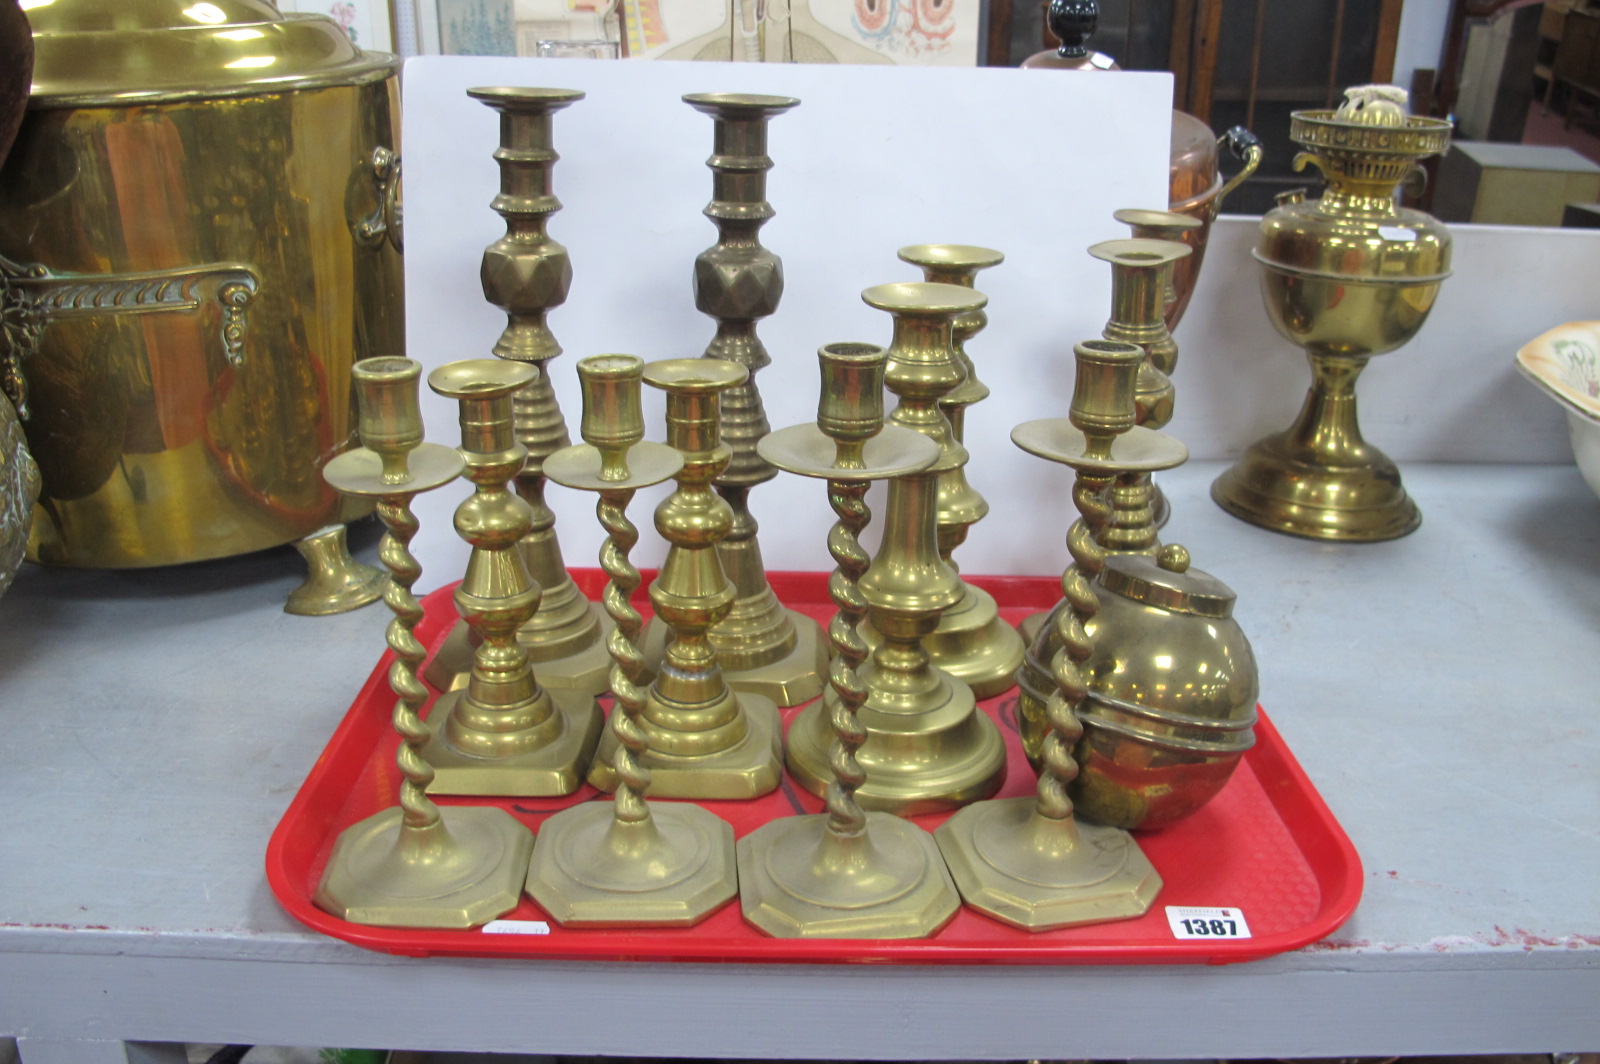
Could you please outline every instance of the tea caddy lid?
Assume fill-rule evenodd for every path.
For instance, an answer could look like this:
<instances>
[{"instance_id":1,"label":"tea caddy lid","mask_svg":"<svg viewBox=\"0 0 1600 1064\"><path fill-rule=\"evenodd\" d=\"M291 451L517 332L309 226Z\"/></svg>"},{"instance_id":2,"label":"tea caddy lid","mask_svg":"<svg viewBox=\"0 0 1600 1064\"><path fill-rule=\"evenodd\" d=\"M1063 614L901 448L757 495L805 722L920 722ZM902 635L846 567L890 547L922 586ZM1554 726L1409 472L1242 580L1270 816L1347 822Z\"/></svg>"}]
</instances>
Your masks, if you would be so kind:
<instances>
[{"instance_id":1,"label":"tea caddy lid","mask_svg":"<svg viewBox=\"0 0 1600 1064\"><path fill-rule=\"evenodd\" d=\"M246 95L365 82L389 76L399 66L396 56L358 49L332 19L320 15L280 13L269 0L24 0L23 6L34 31L35 61L30 108L105 106Z\"/></svg>"},{"instance_id":2,"label":"tea caddy lid","mask_svg":"<svg viewBox=\"0 0 1600 1064\"><path fill-rule=\"evenodd\" d=\"M1217 619L1230 618L1236 595L1228 586L1210 574L1191 568L1189 552L1181 546L1170 545L1162 548L1156 558L1139 555L1115 555L1107 559L1100 580L1104 588L1141 604L1174 612Z\"/></svg>"}]
</instances>

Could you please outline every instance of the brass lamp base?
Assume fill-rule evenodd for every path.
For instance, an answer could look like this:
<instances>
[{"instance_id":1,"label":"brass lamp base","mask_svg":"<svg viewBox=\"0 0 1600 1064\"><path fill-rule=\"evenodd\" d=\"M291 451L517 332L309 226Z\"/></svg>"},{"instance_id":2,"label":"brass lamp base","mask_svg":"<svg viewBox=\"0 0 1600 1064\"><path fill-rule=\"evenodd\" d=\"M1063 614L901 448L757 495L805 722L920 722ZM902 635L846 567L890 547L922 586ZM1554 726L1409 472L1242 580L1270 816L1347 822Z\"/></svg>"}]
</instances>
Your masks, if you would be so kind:
<instances>
[{"instance_id":1,"label":"brass lamp base","mask_svg":"<svg viewBox=\"0 0 1600 1064\"><path fill-rule=\"evenodd\" d=\"M777 707L770 699L748 693L737 696L741 715L747 723L744 738L724 749L690 756L676 755L659 750L656 741L638 760L650 773L649 797L718 800L743 800L758 797L775 790L781 781L783 762L781 724ZM605 792L615 791L618 781L613 762L621 742L613 731L608 730L601 740L588 774L588 783ZM653 693L645 711L645 728L652 714L660 715L660 707Z\"/></svg>"},{"instance_id":2,"label":"brass lamp base","mask_svg":"<svg viewBox=\"0 0 1600 1064\"><path fill-rule=\"evenodd\" d=\"M996 602L989 593L964 582L962 600L941 615L938 628L922 641L931 663L955 680L968 686L978 701L999 695L1014 686L1017 669L1022 663L1025 647L1016 630L1000 619ZM869 648L875 650L882 638L870 624L863 624L860 631Z\"/></svg>"},{"instance_id":3,"label":"brass lamp base","mask_svg":"<svg viewBox=\"0 0 1600 1064\"><path fill-rule=\"evenodd\" d=\"M579 805L552 816L542 825L527 873L527 893L563 927L691 926L733 898L738 891L732 826L698 805L653 802L644 821L624 822L615 817L611 803L592 802Z\"/></svg>"},{"instance_id":4,"label":"brass lamp base","mask_svg":"<svg viewBox=\"0 0 1600 1064\"><path fill-rule=\"evenodd\" d=\"M578 633L587 641L567 639L549 643L534 640L520 630L517 639L527 652L543 687L553 691L569 691L597 696L607 691L610 657L605 646L605 636L610 630L609 619L600 614L596 605L590 602L586 621L598 624L598 635L591 637L587 626L580 626ZM470 641L470 629L463 623L457 623L426 667L423 678L440 691L460 690L468 684L474 651ZM573 642L581 643L574 649L570 649Z\"/></svg>"},{"instance_id":5,"label":"brass lamp base","mask_svg":"<svg viewBox=\"0 0 1600 1064\"><path fill-rule=\"evenodd\" d=\"M402 831L403 810L395 805L347 828L338 838L314 898L318 907L340 918L363 925L463 929L478 926L513 910L519 903L534 835L503 810L489 807L451 807L441 810L442 820L425 829Z\"/></svg>"},{"instance_id":6,"label":"brass lamp base","mask_svg":"<svg viewBox=\"0 0 1600 1064\"><path fill-rule=\"evenodd\" d=\"M935 671L940 686L927 697L919 699L916 713L885 712L869 703L859 710L858 720L867 732L867 739L856 755L868 778L854 794L861 807L908 816L948 810L992 796L1002 785L1005 772L1005 747L996 723L977 709L971 689ZM835 694L830 691L824 698L804 708L793 721L788 734L787 765L795 780L814 794L823 795L834 777L828 758L834 737L830 720Z\"/></svg>"},{"instance_id":7,"label":"brass lamp base","mask_svg":"<svg viewBox=\"0 0 1600 1064\"><path fill-rule=\"evenodd\" d=\"M1377 449L1362 443L1347 465L1308 461L1292 430L1264 438L1251 446L1236 464L1214 482L1210 491L1215 503L1232 515L1262 528L1306 538L1359 542L1391 540L1408 534L1421 525L1421 512L1404 490L1397 466Z\"/></svg>"},{"instance_id":8,"label":"brass lamp base","mask_svg":"<svg viewBox=\"0 0 1600 1064\"><path fill-rule=\"evenodd\" d=\"M735 691L762 696L782 707L791 707L811 700L823 692L828 666L827 642L817 622L793 610L785 610L794 634L794 645L780 657L754 667L740 668L737 661L738 651L713 629L709 638L716 648L724 682ZM648 683L659 669L671 631L670 626L653 620L646 625L640 647L647 667L640 681Z\"/></svg>"},{"instance_id":9,"label":"brass lamp base","mask_svg":"<svg viewBox=\"0 0 1600 1064\"><path fill-rule=\"evenodd\" d=\"M568 691L549 691L553 705L551 737L536 749L503 757L478 757L455 748L444 738L450 716L465 693L457 691L441 696L427 721L433 735L423 750L423 758L436 769L426 793L501 797L566 795L579 787L599 741L604 719L600 708L591 695Z\"/></svg>"},{"instance_id":10,"label":"brass lamp base","mask_svg":"<svg viewBox=\"0 0 1600 1064\"><path fill-rule=\"evenodd\" d=\"M1138 917L1148 910L1163 882L1130 835L1118 829L1049 818L1039 814L1035 797L1021 797L981 803L959 811L935 832L937 842L966 903L986 915L1024 930L1037 931Z\"/></svg>"},{"instance_id":11,"label":"brass lamp base","mask_svg":"<svg viewBox=\"0 0 1600 1064\"><path fill-rule=\"evenodd\" d=\"M381 598L389 580L387 573L355 560L349 552L346 525L338 522L297 540L294 545L307 563L308 571L305 581L288 595L283 611L294 615L321 616L351 611Z\"/></svg>"},{"instance_id":12,"label":"brass lamp base","mask_svg":"<svg viewBox=\"0 0 1600 1064\"><path fill-rule=\"evenodd\" d=\"M889 813L867 813L866 831L850 837L829 832L827 813L772 821L738 841L738 856L741 903L744 919L772 937L911 938L931 936L959 910L960 898L931 834Z\"/></svg>"}]
</instances>

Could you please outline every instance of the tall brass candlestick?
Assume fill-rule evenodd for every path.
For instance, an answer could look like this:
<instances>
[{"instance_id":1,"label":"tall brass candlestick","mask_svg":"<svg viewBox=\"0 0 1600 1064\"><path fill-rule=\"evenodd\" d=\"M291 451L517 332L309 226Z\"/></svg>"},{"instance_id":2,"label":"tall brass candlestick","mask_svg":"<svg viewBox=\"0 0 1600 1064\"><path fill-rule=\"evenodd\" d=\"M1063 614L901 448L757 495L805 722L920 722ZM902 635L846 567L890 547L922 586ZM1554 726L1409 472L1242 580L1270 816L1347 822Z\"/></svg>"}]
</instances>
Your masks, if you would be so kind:
<instances>
[{"instance_id":1,"label":"tall brass candlestick","mask_svg":"<svg viewBox=\"0 0 1600 1064\"><path fill-rule=\"evenodd\" d=\"M654 524L671 546L649 594L658 622L672 627L664 658L652 682L639 722L649 744L639 761L652 771L653 794L676 798L743 799L771 792L781 781L782 734L775 702L750 692L735 693L725 682L707 631L731 610L738 591L727 579L715 547L733 525L732 509L709 486L729 461L730 449L720 441L718 399L721 392L745 380L748 372L735 362L706 359L679 359L651 363L644 368L643 380L667 392L667 441L684 456L675 491L657 507ZM603 791L615 788L620 780L616 760L621 744L613 733L603 739L588 780Z\"/></svg>"},{"instance_id":2,"label":"tall brass candlestick","mask_svg":"<svg viewBox=\"0 0 1600 1064\"><path fill-rule=\"evenodd\" d=\"M955 319L985 305L985 296L955 285L904 282L866 289L862 299L894 316L894 338L887 355L886 384L900 398L892 422L926 435L940 447L940 457L926 470L893 479L889 486L886 523L878 555L860 583L873 626L883 637L862 677L870 693L859 717L869 737L857 756L868 777L856 794L863 807L909 815L947 809L994 794L1003 780L1005 753L998 727L977 709L973 691L931 663L924 642L937 627L942 612L962 601L962 580L939 554L936 539L937 486L940 475L965 463L966 449L956 442L938 403L964 376L950 354ZM827 761L832 738L825 699L801 710L789 732L788 767L797 780L814 793L823 794L833 777Z\"/></svg>"},{"instance_id":3,"label":"tall brass candlestick","mask_svg":"<svg viewBox=\"0 0 1600 1064\"><path fill-rule=\"evenodd\" d=\"M962 809L935 833L964 900L975 909L1011 925L1033 931L1135 917L1145 912L1159 891L1162 880L1129 835L1119 829L1077 823L1067 789L1079 771L1071 751L1083 732L1078 717L1089 688L1081 667L1094 651L1085 627L1099 607L1090 581L1104 564L1105 554L1093 535L1108 513L1103 493L1120 473L1161 468L1182 445L1152 430L1135 428L1135 377L1145 351L1133 344L1094 340L1076 345L1077 375L1070 420L1048 419L1018 425L1011 437L1025 451L1075 468L1073 499L1081 515L1066 537L1072 560L1061 581L1070 608L1057 619L1061 648L1051 665L1057 685L1045 710L1049 722L1036 797L986 801Z\"/></svg>"},{"instance_id":4,"label":"tall brass candlestick","mask_svg":"<svg viewBox=\"0 0 1600 1064\"><path fill-rule=\"evenodd\" d=\"M424 613L411 591L422 569L407 547L419 528L410 506L416 495L447 484L460 474L464 461L455 449L424 442L418 394L421 365L408 359L380 357L360 361L352 368L358 394L361 447L335 457L323 469L328 483L346 495L377 500L377 511L387 530L379 554L392 577L384 599L394 615L386 639L396 658L388 673L395 700L393 723L402 740L395 759L402 776L398 803L340 832L313 899L320 908L355 923L389 926L471 928L516 908L533 835L505 811L487 807L438 808L424 793L434 773L421 751L430 733L417 714L429 694L416 675L426 654L413 629Z\"/></svg>"},{"instance_id":5,"label":"tall brass candlestick","mask_svg":"<svg viewBox=\"0 0 1600 1064\"><path fill-rule=\"evenodd\" d=\"M535 379L537 368L518 362L484 359L451 363L433 370L427 382L436 393L459 401L463 458L476 493L458 507L453 521L458 532L472 547L466 573L453 598L460 616L475 634L476 648L467 686L441 696L428 719L434 737L424 752L437 771L429 792L491 796L530 796L568 794L581 784L604 722L592 695L574 691L549 691L539 684L516 632L540 606L541 588L528 573L517 546L533 522L530 506L508 488L508 482L524 464L527 450L513 437L512 395Z\"/></svg>"},{"instance_id":6,"label":"tall brass candlestick","mask_svg":"<svg viewBox=\"0 0 1600 1064\"><path fill-rule=\"evenodd\" d=\"M627 355L603 355L582 360L578 366L584 397L582 434L585 444L555 452L546 462L547 476L564 486L598 492L597 515L607 534L599 559L609 579L602 598L613 625L607 641L612 660L610 685L616 699L610 727L617 743L614 759L617 787L612 804L585 803L555 814L541 826L528 873L527 892L562 926L689 926L731 899L737 891L732 827L709 811L685 802L652 807L645 802L651 775L643 763L649 740L639 723L647 698L638 684L645 664L636 644L642 619L628 600L642 580L628 556L639 535L625 512L637 489L662 482L680 471L683 457L671 447L643 441L644 427L640 398L642 360Z\"/></svg>"},{"instance_id":7,"label":"tall brass candlestick","mask_svg":"<svg viewBox=\"0 0 1600 1064\"><path fill-rule=\"evenodd\" d=\"M761 694L786 707L808 701L823 691L828 652L817 623L781 605L767 582L757 534L759 527L748 506L750 489L773 478L777 471L757 453L756 443L770 431L755 377L771 360L755 329L757 322L775 312L783 290L782 260L760 243L759 230L775 213L766 196L766 172L774 165L767 153L768 121L800 103L789 97L730 94L689 94L683 101L714 120L714 149L707 163L713 172L713 198L703 212L719 228L718 242L697 257L692 275L696 307L716 320L718 328L703 357L733 361L749 371L747 380L726 390L721 396L722 436L732 452L729 466L716 478L715 489L733 509L733 525L717 549L737 596L726 617L713 626L709 636L728 684L738 690ZM648 642L658 645L666 630L655 627ZM652 646L646 655L659 661L660 650Z\"/></svg>"},{"instance_id":8,"label":"tall brass candlestick","mask_svg":"<svg viewBox=\"0 0 1600 1064\"><path fill-rule=\"evenodd\" d=\"M941 615L939 626L924 644L934 664L972 688L977 699L992 697L1012 687L1025 648L1017 631L1001 620L992 595L962 580L962 600ZM989 512L988 502L967 480L964 463L940 474L937 489L937 538L941 558L955 570L954 551L966 539L969 529ZM1000 264L1005 257L997 250L963 245L931 244L904 247L897 254L902 261L922 267L926 281L973 288L978 271ZM938 404L949 419L953 441L963 443L965 408L989 396L989 389L980 381L964 344L987 325L987 314L981 306L956 318L952 335L952 355L965 376ZM869 646L880 641L870 624L865 633Z\"/></svg>"},{"instance_id":9,"label":"tall brass candlestick","mask_svg":"<svg viewBox=\"0 0 1600 1064\"><path fill-rule=\"evenodd\" d=\"M567 249L546 233L547 221L562 206L552 190L551 171L559 157L551 145L554 113L585 97L582 91L544 88L474 88L467 92L500 114L500 145L495 154L502 186L491 207L505 219L507 234L484 250L480 272L485 299L507 313L507 324L492 351L497 357L533 365L538 375L516 394L513 404L516 439L527 448L528 461L515 477L516 490L532 510L532 524L517 548L530 575L544 589L539 609L517 633L547 688L595 694L605 692L609 659L604 647L599 610L582 595L567 573L555 531L555 516L545 501L544 459L571 442L549 378L548 363L563 351L546 322L547 312L565 301L573 274ZM464 685L473 653L466 626L458 626L429 667L428 679L442 689Z\"/></svg>"},{"instance_id":10,"label":"tall brass candlestick","mask_svg":"<svg viewBox=\"0 0 1600 1064\"><path fill-rule=\"evenodd\" d=\"M858 541L871 516L864 499L870 481L915 472L933 463L940 453L933 441L906 428L883 425L884 352L874 345L842 343L821 348L822 392L816 424L795 426L766 436L759 444L762 455L775 466L801 475L826 479L830 502L838 518L827 540L837 566L828 586L837 610L828 630L835 652L831 668L829 706L834 739L829 758L834 775L827 788L827 813L773 820L740 840L738 847L741 904L746 920L775 937L907 938L931 935L955 914L961 902L930 834L886 812L865 813L853 796L867 777L855 755L867 738L856 716L868 693L857 672L869 650L856 631L868 608L857 586L870 561Z\"/></svg>"}]
</instances>

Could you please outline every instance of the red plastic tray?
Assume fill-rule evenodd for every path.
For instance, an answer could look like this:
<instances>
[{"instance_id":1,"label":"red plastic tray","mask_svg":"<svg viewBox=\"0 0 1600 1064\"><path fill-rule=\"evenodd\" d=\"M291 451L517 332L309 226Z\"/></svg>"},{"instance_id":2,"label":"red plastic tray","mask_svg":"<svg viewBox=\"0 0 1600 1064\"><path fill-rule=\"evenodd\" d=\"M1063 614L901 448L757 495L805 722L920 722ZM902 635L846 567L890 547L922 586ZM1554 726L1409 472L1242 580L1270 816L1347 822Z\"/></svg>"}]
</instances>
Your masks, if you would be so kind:
<instances>
[{"instance_id":1,"label":"red plastic tray","mask_svg":"<svg viewBox=\"0 0 1600 1064\"><path fill-rule=\"evenodd\" d=\"M1039 933L1022 932L964 908L938 935L922 940L773 939L744 923L736 900L691 929L567 930L553 924L548 936L371 927L347 922L315 908L311 899L334 841L343 828L395 802L400 778L393 760L398 741L389 724L393 700L385 674L392 656L384 654L272 835L266 859L268 880L281 905L308 927L367 948L397 954L630 960L927 963L1227 963L1258 959L1308 944L1334 931L1354 911L1363 885L1362 868L1352 845L1264 713L1256 727L1257 741L1222 792L1199 813L1166 829L1137 836L1166 883L1150 912L1140 919ZM754 801L701 803L731 823L739 837L775 817L820 810L822 802L787 779L776 793ZM1231 906L1242 910L1254 937L1241 940L1175 940L1163 906ZM1059 583L1049 578L979 578L972 581L994 594L1009 622L1049 606L1059 596ZM1020 749L1013 690L980 705L1002 724L1011 761L1002 796L1033 793L1034 777ZM783 602L824 622L832 613L822 573L772 573L769 581ZM499 804L535 830L547 815L576 803L607 798L587 786L566 799L442 799L441 804ZM448 587L428 595L418 637L432 649L442 642L456 616ZM597 595L605 578L595 569L572 574L586 594ZM528 898L506 919L541 920L545 914ZM917 818L931 831L945 814Z\"/></svg>"}]
</instances>

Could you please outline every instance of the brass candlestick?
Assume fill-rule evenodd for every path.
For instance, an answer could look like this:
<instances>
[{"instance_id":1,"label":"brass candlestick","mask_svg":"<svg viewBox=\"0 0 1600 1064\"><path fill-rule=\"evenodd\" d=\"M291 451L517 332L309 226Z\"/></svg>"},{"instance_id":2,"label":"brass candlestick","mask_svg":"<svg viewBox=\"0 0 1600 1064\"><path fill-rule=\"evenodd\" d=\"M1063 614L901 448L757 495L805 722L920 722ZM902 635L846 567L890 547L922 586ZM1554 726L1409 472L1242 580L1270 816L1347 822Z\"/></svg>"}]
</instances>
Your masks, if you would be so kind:
<instances>
[{"instance_id":1,"label":"brass candlestick","mask_svg":"<svg viewBox=\"0 0 1600 1064\"><path fill-rule=\"evenodd\" d=\"M382 596L388 579L384 572L355 560L348 549L347 526L343 523L335 523L295 541L294 546L308 565L306 580L289 594L284 607L285 612L297 615L317 616L346 612L367 604Z\"/></svg>"},{"instance_id":2,"label":"brass candlestick","mask_svg":"<svg viewBox=\"0 0 1600 1064\"><path fill-rule=\"evenodd\" d=\"M729 461L730 449L720 441L718 399L721 392L747 379L747 371L735 362L706 359L679 359L651 363L644 368L643 380L667 392L667 441L684 456L675 491L656 508L654 524L671 546L649 594L656 617L673 631L649 691L639 724L649 743L639 760L651 771L655 796L679 798L744 799L771 792L781 781L782 735L776 703L752 692L735 693L725 682L707 631L728 613L738 592L726 577L715 547L734 521L730 506L709 487ZM603 791L617 787L619 739L610 733L603 740L588 778Z\"/></svg>"},{"instance_id":3,"label":"brass candlestick","mask_svg":"<svg viewBox=\"0 0 1600 1064\"><path fill-rule=\"evenodd\" d=\"M962 380L962 371L950 355L954 321L986 304L985 296L955 285L903 282L866 289L863 300L894 315L894 340L887 354L886 385L900 398L892 422L926 435L940 447L940 457L928 469L893 479L889 486L885 527L879 551L860 584L873 626L883 637L862 677L870 694L858 717L869 736L857 756L867 775L856 796L863 807L911 815L946 809L989 796L1000 787L1005 770L1003 741L993 720L977 711L973 691L931 663L923 641L938 627L940 614L962 600L962 580L938 553L936 538L937 486L941 473L961 467L968 453L951 435L949 420L937 402ZM789 770L805 788L822 795L833 778L827 759L833 736L824 699L803 709L790 727L788 749Z\"/></svg>"},{"instance_id":4,"label":"brass candlestick","mask_svg":"<svg viewBox=\"0 0 1600 1064\"><path fill-rule=\"evenodd\" d=\"M1263 219L1255 257L1263 266L1262 293L1269 317L1280 335L1306 350L1314 381L1291 428L1258 441L1211 486L1213 499L1227 512L1264 528L1310 538L1355 541L1387 540L1405 535L1420 525L1421 513L1404 490L1396 464L1364 440L1358 424L1355 383L1370 357L1400 348L1421 328L1450 269L1451 239L1445 227L1425 213L1395 206L1395 188L1419 160L1447 149L1451 125L1445 120L1407 115L1400 89L1372 86L1350 90L1338 111L1298 111L1291 117L1291 138L1307 148L1294 159L1297 171L1310 162L1330 181L1320 200L1304 201L1302 192L1286 194Z\"/></svg>"},{"instance_id":5,"label":"brass candlestick","mask_svg":"<svg viewBox=\"0 0 1600 1064\"><path fill-rule=\"evenodd\" d=\"M938 628L923 643L933 663L973 689L976 698L985 700L1012 687L1025 649L1017 631L1001 620L993 596L963 580L961 601L941 615ZM988 502L967 480L964 463L940 474L937 489L937 541L942 560L959 572L952 553L967 537L969 529L989 512ZM903 247L897 254L902 261L922 267L926 282L955 284L972 290L978 271L1000 264L1005 257L998 251L964 245L934 244ZM965 408L989 396L989 390L979 379L964 344L987 325L987 313L980 307L961 314L953 325L951 354L965 376L938 404L950 421L952 440L963 443ZM880 641L875 629L868 625L864 633L870 647Z\"/></svg>"},{"instance_id":6,"label":"brass candlestick","mask_svg":"<svg viewBox=\"0 0 1600 1064\"><path fill-rule=\"evenodd\" d=\"M857 672L869 650L856 631L867 610L857 583L869 564L858 537L871 518L864 499L870 481L915 472L933 463L940 453L934 441L901 426L883 426L884 352L873 345L844 343L821 348L822 392L816 424L794 426L763 438L760 453L777 468L827 480L829 500L838 518L827 540L837 566L828 586L837 610L828 630L834 651L828 700L834 737L829 759L834 775L827 788L827 813L773 820L740 840L738 850L741 903L745 919L774 937L911 938L933 934L958 911L960 900L931 834L886 812L864 813L853 794L867 777L855 755L867 737L856 716L868 693Z\"/></svg>"},{"instance_id":7,"label":"brass candlestick","mask_svg":"<svg viewBox=\"0 0 1600 1064\"><path fill-rule=\"evenodd\" d=\"M430 735L417 713L429 694L416 676L426 651L412 632L424 613L411 591L422 569L407 547L419 528L409 505L416 495L453 481L463 469L462 458L454 449L424 442L418 394L421 365L408 359L379 357L360 361L352 369L358 392L361 447L335 457L323 468L326 481L343 494L377 500L377 511L386 529L379 556L392 576L384 599L394 614L386 638L395 658L388 675L396 699L392 721L402 740L395 759L402 776L398 803L342 831L337 840L313 899L320 908L351 922L389 926L470 928L515 909L534 836L504 810L488 807L439 808L424 793L434 773L420 751Z\"/></svg>"},{"instance_id":8,"label":"brass candlestick","mask_svg":"<svg viewBox=\"0 0 1600 1064\"><path fill-rule=\"evenodd\" d=\"M1184 307L1179 302L1181 292L1185 298L1192 290L1198 267L1194 263L1197 248L1202 247L1206 236L1207 223L1192 215L1167 211L1144 209L1119 209L1112 214L1115 220L1130 227L1132 238L1183 243L1191 249L1191 255L1174 262L1168 276L1168 283L1162 300L1163 318L1169 332L1174 330ZM1175 367L1176 353L1174 349L1173 364L1159 366L1169 376ZM1181 284L1179 279L1180 271L1189 274Z\"/></svg>"},{"instance_id":9,"label":"brass candlestick","mask_svg":"<svg viewBox=\"0 0 1600 1064\"><path fill-rule=\"evenodd\" d=\"M639 722L647 700L638 683L645 664L636 644L642 618L628 601L642 579L628 557L639 535L625 512L637 489L662 482L680 471L683 457L670 447L643 441L644 426L640 400L641 360L627 355L604 355L582 360L578 366L584 397L582 435L586 444L554 452L545 463L548 477L566 486L600 493L596 513L607 534L599 560L609 579L602 598L613 625L608 640L615 707L611 717L617 785L613 803L584 803L551 816L541 827L528 872L527 892L562 926L687 926L698 922L738 893L731 825L696 805L677 803L652 807L644 800L652 777L642 763L649 741Z\"/></svg>"},{"instance_id":10,"label":"brass candlestick","mask_svg":"<svg viewBox=\"0 0 1600 1064\"><path fill-rule=\"evenodd\" d=\"M1061 647L1051 665L1057 684L1046 709L1049 725L1036 797L985 801L957 812L935 834L966 904L1001 921L1031 931L1135 917L1146 911L1161 887L1161 879L1132 838L1120 829L1077 823L1067 789L1079 771L1071 752L1083 733L1079 720L1089 683L1081 667L1094 651L1085 627L1099 606L1090 582L1104 565L1105 553L1093 536L1109 510L1102 494L1121 473L1166 467L1181 445L1152 430L1135 428L1135 378L1145 352L1134 344L1092 341L1076 345L1077 373L1070 420L1049 419L1021 424L1012 433L1013 442L1030 453L1074 467L1077 475L1072 497L1081 515L1066 537L1073 560L1061 578L1069 609L1060 615L1057 627Z\"/></svg>"},{"instance_id":11,"label":"brass candlestick","mask_svg":"<svg viewBox=\"0 0 1600 1064\"><path fill-rule=\"evenodd\" d=\"M566 248L546 234L549 217L562 207L552 190L551 171L558 157L552 146L552 115L584 97L582 91L544 88L474 88L467 92L500 114L500 146L494 154L500 171L501 189L491 207L506 220L507 234L484 250L480 272L485 299L507 312L508 322L492 351L497 357L533 365L539 374L513 398L516 439L527 448L528 460L515 477L516 491L531 507L533 523L517 547L530 574L543 590L538 611L519 629L518 636L546 687L595 695L605 692L609 665L598 608L584 597L569 577L555 532L555 516L545 501L543 463L548 455L571 442L549 378L548 363L563 351L546 323L547 311L565 302L573 272ZM465 684L473 651L467 626L458 624L428 670L427 679L443 690Z\"/></svg>"},{"instance_id":12,"label":"brass candlestick","mask_svg":"<svg viewBox=\"0 0 1600 1064\"><path fill-rule=\"evenodd\" d=\"M511 397L537 377L537 368L518 362L484 359L450 363L431 372L427 382L436 393L459 401L465 469L476 490L455 512L455 529L472 547L464 579L453 595L458 613L474 634L475 652L467 686L441 696L428 719L434 737L424 752L438 772L428 791L489 796L531 796L568 794L580 785L603 726L601 710L590 694L574 691L550 691L541 686L516 633L540 606L541 588L530 576L516 547L533 522L530 506L508 488L508 482L524 464L527 450L514 438Z\"/></svg>"},{"instance_id":13,"label":"brass candlestick","mask_svg":"<svg viewBox=\"0 0 1600 1064\"><path fill-rule=\"evenodd\" d=\"M773 478L777 471L757 454L756 442L771 431L756 383L756 373L772 361L756 332L757 322L775 312L783 290L782 260L759 242L759 230L775 213L766 197L766 172L774 165L767 153L768 121L800 103L789 97L729 94L689 94L683 101L714 120L714 149L707 163L713 172L713 197L703 213L718 226L718 242L695 258L693 281L696 308L716 319L717 329L703 357L733 361L748 370L748 379L727 389L720 397L722 437L732 452L727 469L715 480L715 489L733 509L733 525L716 550L737 593L731 610L709 633L727 684L738 690L758 693L786 707L808 701L823 691L828 653L819 626L807 616L782 607L767 581L757 535L759 526L747 506L750 489ZM653 625L646 638L646 657L659 662L667 627Z\"/></svg>"},{"instance_id":14,"label":"brass candlestick","mask_svg":"<svg viewBox=\"0 0 1600 1064\"><path fill-rule=\"evenodd\" d=\"M1177 362L1178 348L1165 324L1164 309L1169 299L1173 266L1193 254L1188 246L1171 241L1136 238L1103 242L1092 246L1088 253L1112 266L1112 313L1102 333L1106 340L1137 344L1147 353L1139 366L1135 386L1137 424L1155 430L1164 427L1172 418L1175 392L1168 374ZM1133 472L1118 478L1108 490L1112 516L1097 526L1097 540L1102 548L1119 553L1153 553L1161 547L1155 533L1169 518L1168 503L1147 472ZM1068 607L1063 599L1047 614L1035 614L1018 625L1028 645L1019 673L1019 719L1030 722L1024 733L1035 739L1024 747L1036 764L1044 726L1044 704L1055 687L1050 664L1060 647L1057 637L1059 615ZM1148 216L1163 212L1128 212Z\"/></svg>"}]
</instances>

